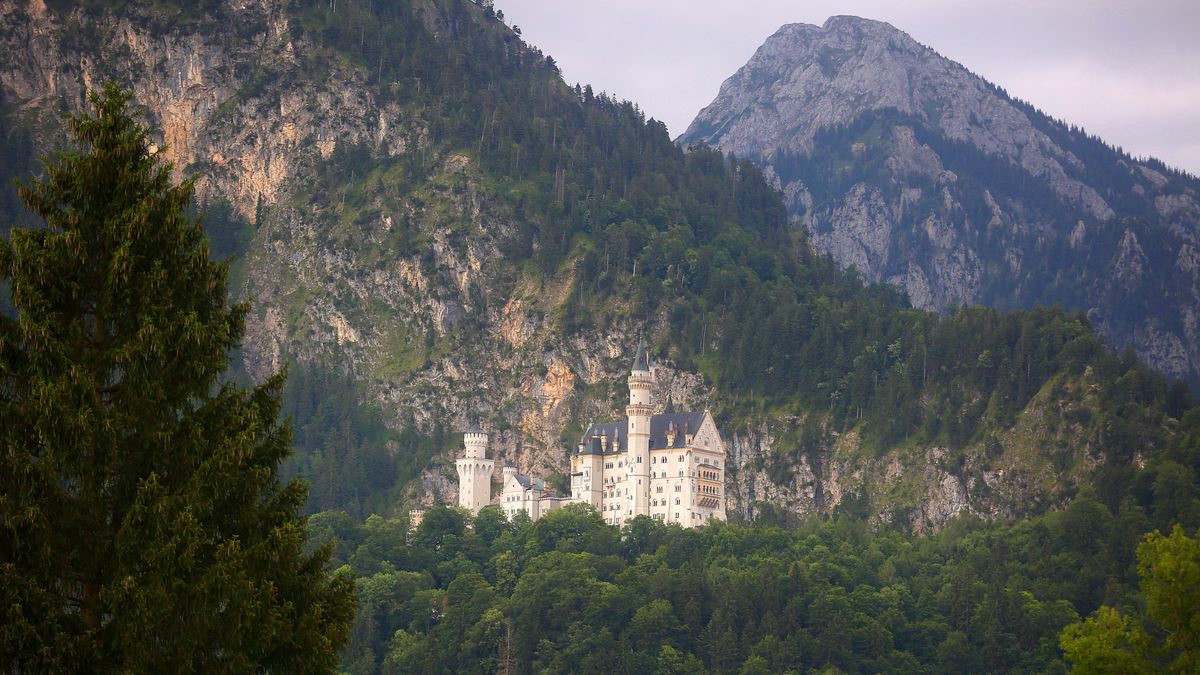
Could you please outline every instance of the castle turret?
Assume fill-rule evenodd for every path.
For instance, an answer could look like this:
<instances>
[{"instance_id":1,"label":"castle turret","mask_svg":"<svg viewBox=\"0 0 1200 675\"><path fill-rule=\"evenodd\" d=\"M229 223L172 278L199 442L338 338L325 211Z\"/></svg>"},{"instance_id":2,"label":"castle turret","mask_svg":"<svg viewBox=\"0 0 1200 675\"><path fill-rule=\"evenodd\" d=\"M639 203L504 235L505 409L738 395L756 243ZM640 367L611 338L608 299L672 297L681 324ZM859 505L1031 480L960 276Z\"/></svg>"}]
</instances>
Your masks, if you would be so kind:
<instances>
[{"instance_id":1,"label":"castle turret","mask_svg":"<svg viewBox=\"0 0 1200 675\"><path fill-rule=\"evenodd\" d=\"M603 510L604 482L604 468L605 450L598 439L591 434L595 425L591 425L578 445L578 449L571 457L571 493L572 501L586 503L598 510ZM615 434L613 439L609 442L615 453L620 445ZM606 513L607 518L612 516Z\"/></svg>"},{"instance_id":2,"label":"castle turret","mask_svg":"<svg viewBox=\"0 0 1200 675\"><path fill-rule=\"evenodd\" d=\"M494 460L486 458L488 436L477 423L473 423L464 436L464 456L456 460L459 483L459 506L469 510L474 514L491 502L491 480L494 468Z\"/></svg>"},{"instance_id":3,"label":"castle turret","mask_svg":"<svg viewBox=\"0 0 1200 675\"><path fill-rule=\"evenodd\" d=\"M626 408L628 431L628 446L627 450L630 498L627 502L625 518L649 513L650 478L650 419L653 413L651 404L653 380L648 357L640 340L628 380L629 394L629 403Z\"/></svg>"}]
</instances>

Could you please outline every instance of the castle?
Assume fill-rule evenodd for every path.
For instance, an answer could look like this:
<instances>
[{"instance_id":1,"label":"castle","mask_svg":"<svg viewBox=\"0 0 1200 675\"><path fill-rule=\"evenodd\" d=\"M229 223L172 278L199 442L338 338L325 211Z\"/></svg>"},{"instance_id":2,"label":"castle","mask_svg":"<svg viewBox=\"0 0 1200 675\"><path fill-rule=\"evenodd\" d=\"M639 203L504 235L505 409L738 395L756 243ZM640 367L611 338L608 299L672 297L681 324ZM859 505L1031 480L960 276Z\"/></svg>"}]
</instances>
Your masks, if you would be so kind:
<instances>
[{"instance_id":1,"label":"castle","mask_svg":"<svg viewBox=\"0 0 1200 675\"><path fill-rule=\"evenodd\" d=\"M655 415L651 395L654 379L646 352L640 343L628 378L629 394L625 420L590 425L571 455L571 496L561 497L550 494L541 480L518 474L516 468L506 465L499 505L510 518L522 511L535 520L546 512L567 503L586 503L600 511L607 523L618 526L639 515L692 528L713 519L725 521L724 469L726 460L724 446L710 412L676 412L669 396L663 411ZM465 433L465 455L456 461L460 484L459 505L475 513L491 503L490 492L494 460L486 459L487 435L475 424Z\"/></svg>"},{"instance_id":2,"label":"castle","mask_svg":"<svg viewBox=\"0 0 1200 675\"><path fill-rule=\"evenodd\" d=\"M459 479L459 506L476 514L483 508L491 505L491 487L495 460L486 458L488 438L486 433L476 422L464 434L464 455L456 460L456 467ZM510 464L503 467L503 480L500 506L511 520L518 512L524 512L532 519L536 520L545 512L559 507L565 502L566 498L549 493L543 481L519 474L514 466Z\"/></svg>"}]
</instances>

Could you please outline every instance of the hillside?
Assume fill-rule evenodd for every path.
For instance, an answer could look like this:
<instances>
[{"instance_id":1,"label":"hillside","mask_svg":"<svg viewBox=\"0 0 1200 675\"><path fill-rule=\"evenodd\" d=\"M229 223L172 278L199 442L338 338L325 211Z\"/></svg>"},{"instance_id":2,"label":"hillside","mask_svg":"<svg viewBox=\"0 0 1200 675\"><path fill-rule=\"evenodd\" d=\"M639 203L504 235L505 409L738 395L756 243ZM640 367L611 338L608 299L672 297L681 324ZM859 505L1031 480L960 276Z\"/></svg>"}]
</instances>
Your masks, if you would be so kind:
<instances>
[{"instance_id":1,"label":"hillside","mask_svg":"<svg viewBox=\"0 0 1200 675\"><path fill-rule=\"evenodd\" d=\"M838 15L821 26L787 24L767 40L745 66L723 83L716 98L677 140L685 146L702 143L755 160L784 193L790 216L805 226L818 249L872 281L885 281L902 289L917 307L942 311L969 302L1004 308L1056 305L1083 312L1115 346L1132 346L1148 363L1170 376L1200 383L1200 181L1151 159L1136 159L1069 123L1051 118L886 23Z\"/></svg>"},{"instance_id":2,"label":"hillside","mask_svg":"<svg viewBox=\"0 0 1200 675\"><path fill-rule=\"evenodd\" d=\"M740 518L844 513L913 530L940 528L958 513L1022 517L1062 505L1083 486L1096 484L1114 501L1169 442L1191 402L1187 387L1173 388L1130 356L1111 353L1082 317L1057 310L1005 313L971 308L943 317L911 309L886 285L867 286L814 253L804 230L790 227L784 203L756 165L702 149L686 154L633 104L564 83L552 59L525 43L490 8L461 0L394 2L215 2L199 7L161 2L0 2L0 115L5 169L20 176L37 169L32 156L61 142L58 111L78 108L86 87L112 77L130 88L161 133L162 152L196 184L217 255L235 255L234 278L254 303L240 360L253 379L293 362L286 406L296 420L298 453L291 468L313 478L312 509L342 508L361 516L455 497L448 457L468 417L482 416L500 458L561 482L568 448L587 420L607 418L621 408L628 356L641 335L653 345L660 387L682 407L710 405L722 426L731 459L729 493ZM23 214L6 209L0 221L22 223Z\"/></svg>"}]
</instances>

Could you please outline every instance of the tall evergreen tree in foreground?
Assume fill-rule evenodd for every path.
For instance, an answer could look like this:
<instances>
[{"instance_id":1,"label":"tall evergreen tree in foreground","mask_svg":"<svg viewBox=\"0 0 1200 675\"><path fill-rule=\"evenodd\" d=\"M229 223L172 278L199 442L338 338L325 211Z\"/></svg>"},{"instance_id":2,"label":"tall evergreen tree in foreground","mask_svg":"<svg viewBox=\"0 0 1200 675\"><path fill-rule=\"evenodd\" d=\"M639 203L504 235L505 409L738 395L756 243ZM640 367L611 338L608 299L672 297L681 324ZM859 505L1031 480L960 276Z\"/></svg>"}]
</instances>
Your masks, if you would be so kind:
<instances>
[{"instance_id":1,"label":"tall evergreen tree in foreground","mask_svg":"<svg viewBox=\"0 0 1200 675\"><path fill-rule=\"evenodd\" d=\"M226 266L211 261L200 220L186 214L193 186L171 184L169 167L150 150L146 131L128 112L129 95L111 85L90 99L95 115L74 117L69 124L80 151L61 154L47 165L43 181L22 189L23 200L47 225L44 229L14 230L9 241L0 240L0 285L8 285L16 317L0 316L0 671L134 672L331 671L354 613L351 581L327 575L328 550L305 554L304 485L279 482L278 466L289 450L290 430L278 418L282 374L251 390L218 381L242 335L247 304L226 304Z\"/></svg>"}]
</instances>

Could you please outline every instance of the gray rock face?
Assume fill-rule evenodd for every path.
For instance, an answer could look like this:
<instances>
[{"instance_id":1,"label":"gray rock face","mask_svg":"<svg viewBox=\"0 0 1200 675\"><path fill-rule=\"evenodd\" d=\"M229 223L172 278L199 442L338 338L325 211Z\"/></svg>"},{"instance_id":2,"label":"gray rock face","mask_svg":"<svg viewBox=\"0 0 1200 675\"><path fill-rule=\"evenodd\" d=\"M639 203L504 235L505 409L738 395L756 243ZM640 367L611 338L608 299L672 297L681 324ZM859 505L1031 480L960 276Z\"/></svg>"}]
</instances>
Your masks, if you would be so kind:
<instances>
[{"instance_id":1,"label":"gray rock face","mask_svg":"<svg viewBox=\"0 0 1200 675\"><path fill-rule=\"evenodd\" d=\"M845 267L855 267L865 279L898 285L918 308L942 310L968 302L1010 307L1053 304L1086 311L1115 345L1132 345L1147 361L1168 375L1200 382L1200 336L1186 319L1200 308L1196 241L1200 233L1200 181L1154 162L1136 160L1021 102L886 23L837 15L820 27L802 24L784 25L762 45L749 62L723 83L717 98L700 112L678 142L686 146L701 142L758 162L781 190L793 219L807 228L814 246Z\"/></svg>"},{"instance_id":2,"label":"gray rock face","mask_svg":"<svg viewBox=\"0 0 1200 675\"><path fill-rule=\"evenodd\" d=\"M362 71L348 65L313 78L300 67L314 45L293 37L282 0L224 3L243 38L226 40L226 24L153 32L143 20L109 17L96 23L97 44L81 46L70 39L71 21L83 22L82 8L55 15L39 0L0 0L0 129L30 119L43 121L41 145L62 136L56 109L79 109L85 85L118 76L145 105L178 172L195 178L201 196L222 196L258 228L245 256L240 291L254 297L241 356L251 375L265 377L289 361L333 363L357 380L390 425L461 428L472 414L489 426L493 456L516 463L522 472L548 476L566 471L563 430L622 415L629 355L640 334L665 334L667 316L619 319L565 339L557 319L580 274L573 266L550 276L514 269L497 251L516 231L517 216L490 192L477 160L453 150L438 152L419 113L378 98ZM869 494L878 520L920 529L939 528L957 513L1020 515L1064 501L1087 477L1083 470L1059 477L1041 449L1061 443L1079 454L1066 464L1084 466L1093 452L1055 400L1037 400L995 452L979 443L954 456L945 448L917 447L901 457L878 457L861 449L856 432L832 437L812 454L799 453L796 435L802 419L786 418L721 425L729 454L731 513L753 519L769 506L798 514L830 513L854 497ZM1024 271L1033 265L1021 237L1053 237L1050 226L1025 219L1005 194L982 193L971 217L981 233L964 227L958 187L964 180L911 121L889 127L879 165L913 183L898 186L855 179L836 195L781 168L776 175L791 208L822 249L876 281L898 283L921 306L946 306L980 296L990 258L980 252L979 239L998 232L1005 269ZM350 219L343 195L316 181L314 168L340 144L366 144L378 157L430 152L430 175L410 192L376 195L368 217ZM1107 258L1133 274L1108 282L1119 289L1153 274L1163 249L1140 225L1114 229L1083 213L1067 229L1072 251L1108 241ZM1200 289L1200 243L1194 235L1196 204L1191 195L1166 191L1176 178L1139 164L1139 175L1186 245L1170 250L1171 261L1187 272L1187 293ZM665 359L656 364L656 402L670 396L681 409L704 408L718 396L698 373L676 368ZM406 495L410 505L454 501L454 464L444 455L428 465ZM1160 358L1194 364L1196 341L1181 340L1175 324L1161 320L1133 337L1161 346ZM913 229L933 252L921 260L903 254ZM397 243L400 225L414 222L422 246ZM478 326L473 343L453 342L451 333L465 324ZM1178 318L1194 336L1200 313L1188 310ZM277 75L259 86L247 80L257 67ZM864 157L875 151L869 138L857 152ZM1097 321L1118 324L1120 319L1096 313Z\"/></svg>"}]
</instances>

